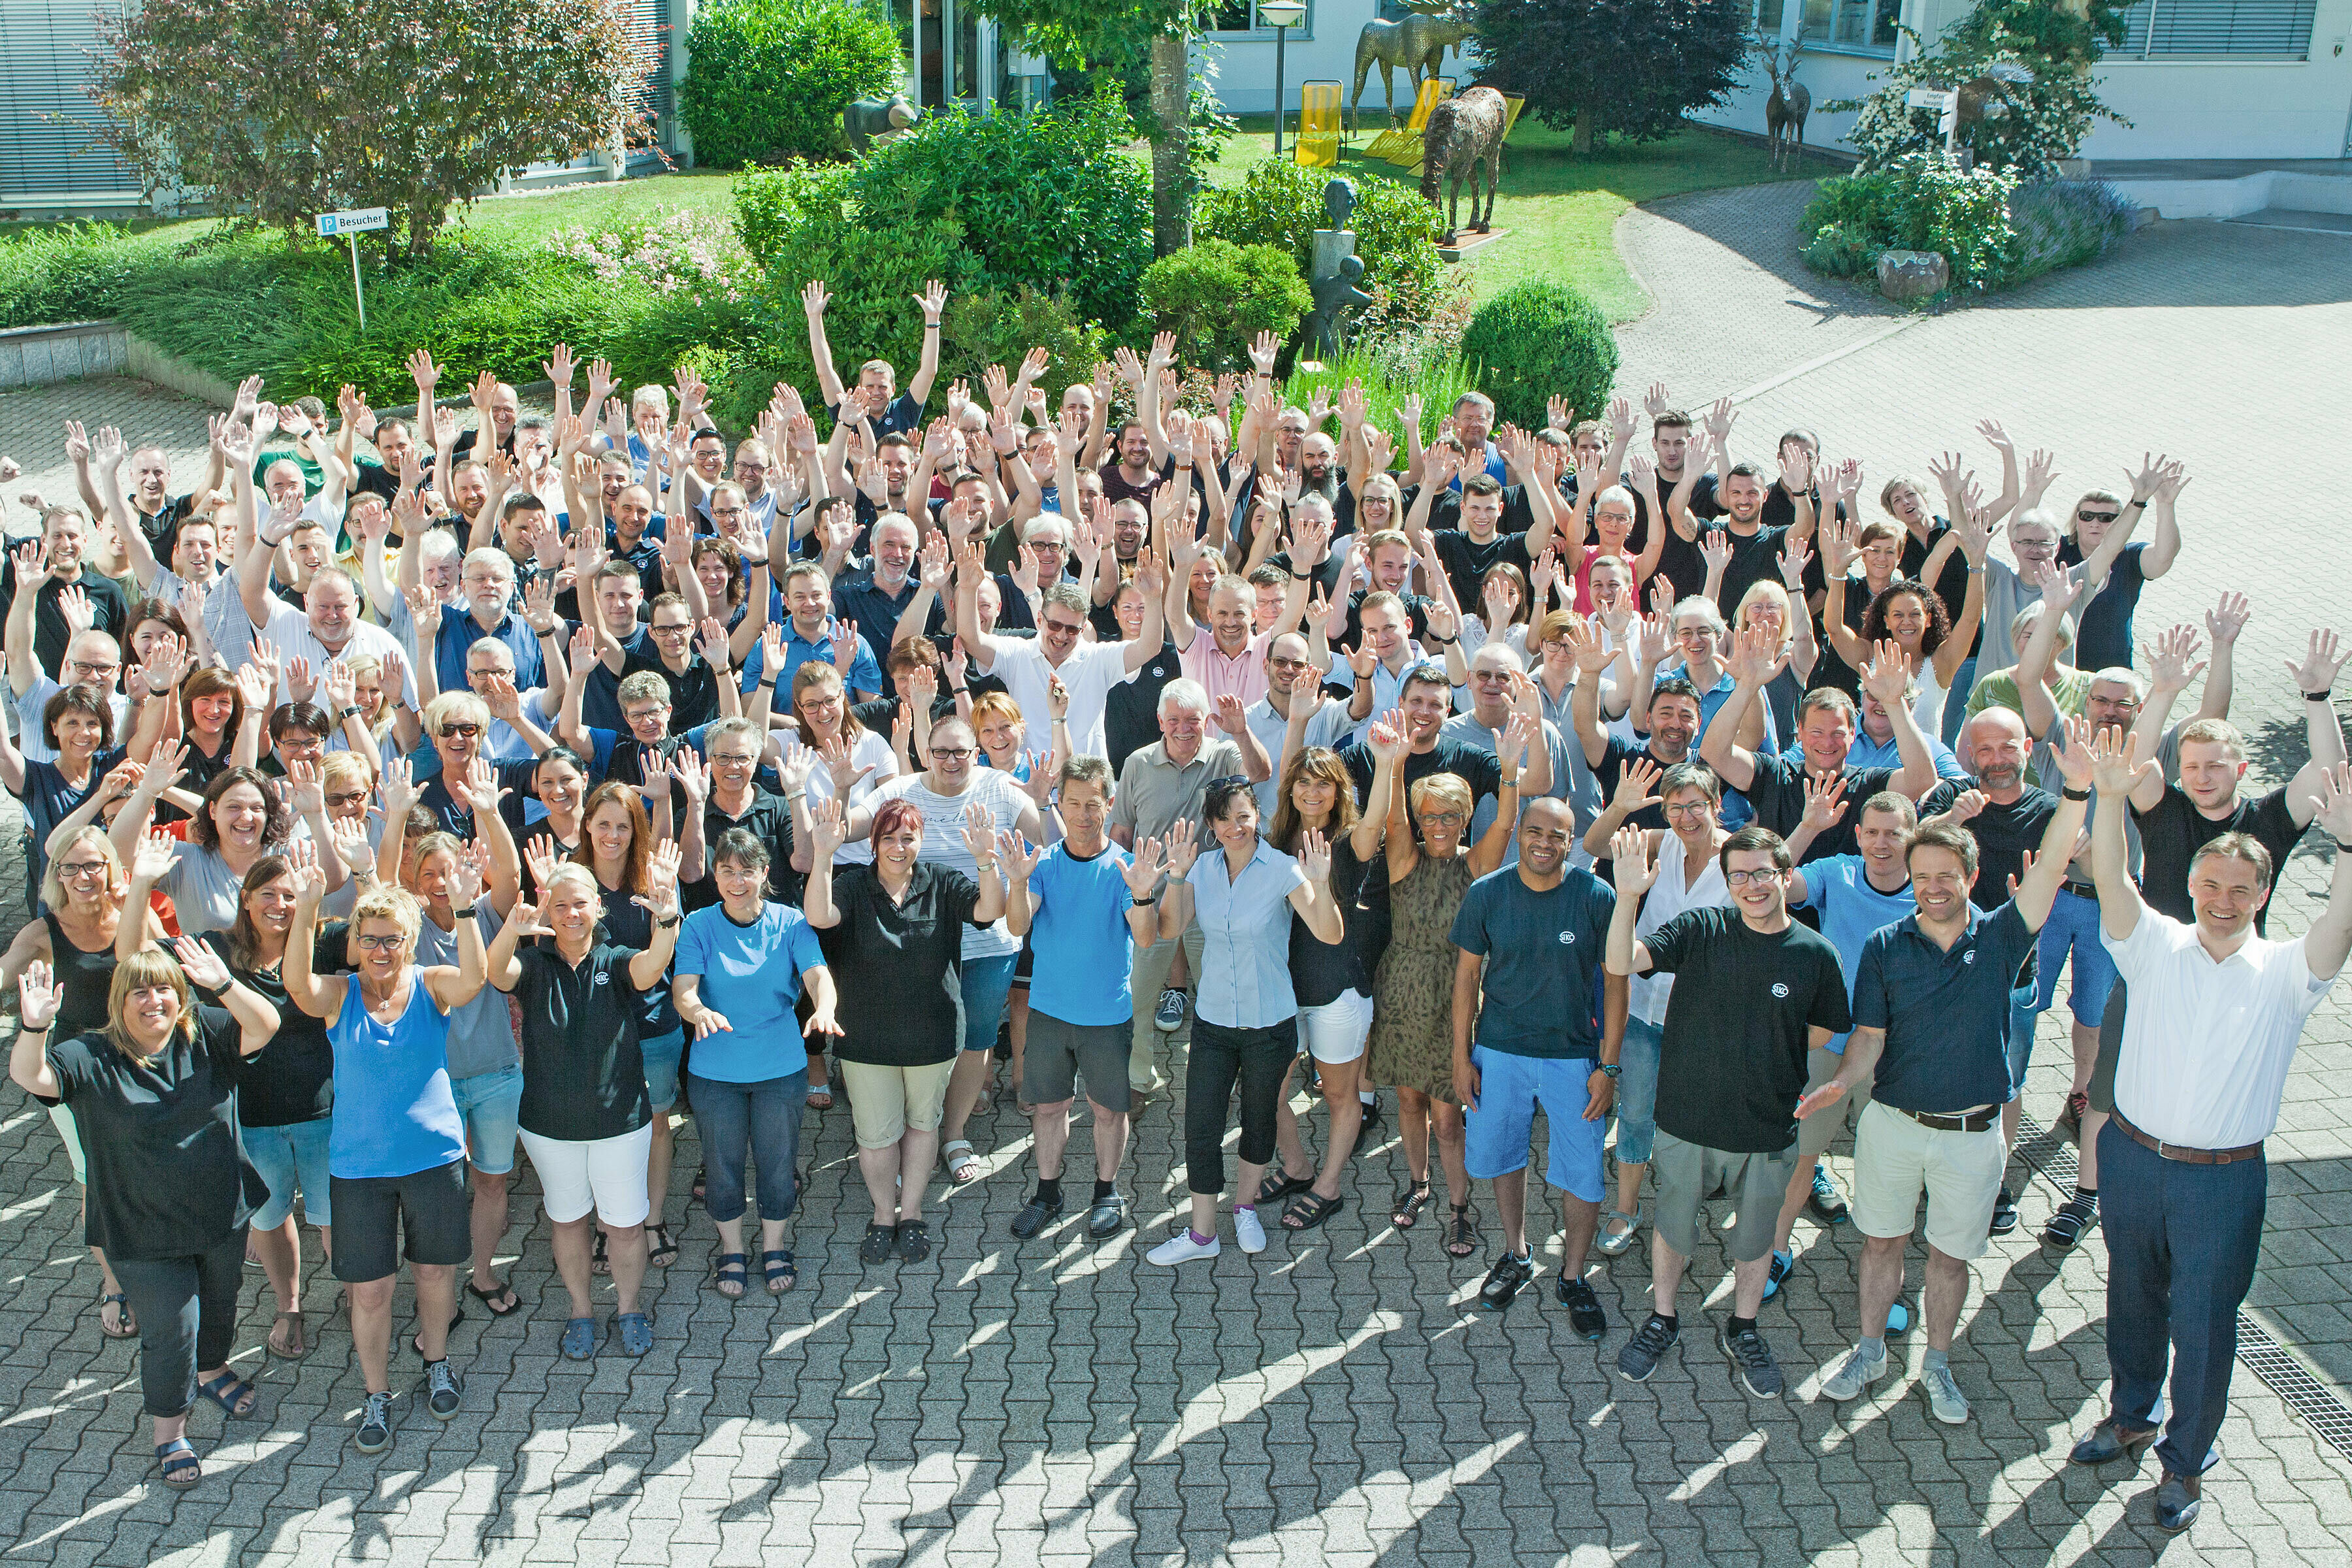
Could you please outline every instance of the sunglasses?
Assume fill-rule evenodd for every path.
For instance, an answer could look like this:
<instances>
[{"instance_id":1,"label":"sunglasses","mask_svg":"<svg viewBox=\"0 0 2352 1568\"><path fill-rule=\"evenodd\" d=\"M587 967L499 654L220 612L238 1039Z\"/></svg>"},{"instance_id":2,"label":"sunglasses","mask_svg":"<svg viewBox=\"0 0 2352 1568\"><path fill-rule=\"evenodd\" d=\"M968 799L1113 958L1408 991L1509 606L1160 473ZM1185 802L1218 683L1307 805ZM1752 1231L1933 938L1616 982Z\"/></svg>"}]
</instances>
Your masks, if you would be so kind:
<instances>
[{"instance_id":1,"label":"sunglasses","mask_svg":"<svg viewBox=\"0 0 2352 1568\"><path fill-rule=\"evenodd\" d=\"M2091 522L2113 522L2120 517L2120 510L2094 510L2084 509L2077 511L2076 516L2078 521Z\"/></svg>"},{"instance_id":2,"label":"sunglasses","mask_svg":"<svg viewBox=\"0 0 2352 1568\"><path fill-rule=\"evenodd\" d=\"M438 731L442 738L472 738L481 734L482 725L468 721L453 721L444 723Z\"/></svg>"}]
</instances>

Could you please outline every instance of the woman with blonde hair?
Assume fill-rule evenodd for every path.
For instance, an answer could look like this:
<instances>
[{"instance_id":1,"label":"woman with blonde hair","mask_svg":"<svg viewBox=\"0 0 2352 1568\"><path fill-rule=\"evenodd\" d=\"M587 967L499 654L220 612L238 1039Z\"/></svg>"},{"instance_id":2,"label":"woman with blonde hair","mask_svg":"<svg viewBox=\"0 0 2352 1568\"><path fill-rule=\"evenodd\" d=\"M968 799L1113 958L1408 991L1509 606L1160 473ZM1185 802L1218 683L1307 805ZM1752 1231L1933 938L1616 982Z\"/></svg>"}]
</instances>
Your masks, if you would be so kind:
<instances>
[{"instance_id":1,"label":"woman with blonde hair","mask_svg":"<svg viewBox=\"0 0 2352 1568\"><path fill-rule=\"evenodd\" d=\"M344 656L336 665L348 674L350 686L349 705L357 708L357 713L343 721L347 727L355 721L373 742L373 755L379 773L387 771L408 752L399 731L403 728L415 728L421 736L421 726L396 724L400 712L385 685L386 675L382 658L373 655L354 653Z\"/></svg>"},{"instance_id":2,"label":"woman with blonde hair","mask_svg":"<svg viewBox=\"0 0 2352 1568\"><path fill-rule=\"evenodd\" d=\"M267 1187L244 1153L237 1127L240 1060L262 1049L277 1028L276 1009L233 977L216 955L191 938L175 942L177 960L157 950L133 953L114 967L104 1026L52 1038L66 991L46 963L33 962L20 980L20 1026L11 1051L10 1077L37 1100L68 1105L88 1134L89 1188L85 1238L110 1258L140 1325L142 1387L164 1482L178 1489L196 1483L201 1465L185 1435L186 1415L199 1392L234 1419L252 1415L259 1396L230 1369L248 1218Z\"/></svg>"}]
</instances>

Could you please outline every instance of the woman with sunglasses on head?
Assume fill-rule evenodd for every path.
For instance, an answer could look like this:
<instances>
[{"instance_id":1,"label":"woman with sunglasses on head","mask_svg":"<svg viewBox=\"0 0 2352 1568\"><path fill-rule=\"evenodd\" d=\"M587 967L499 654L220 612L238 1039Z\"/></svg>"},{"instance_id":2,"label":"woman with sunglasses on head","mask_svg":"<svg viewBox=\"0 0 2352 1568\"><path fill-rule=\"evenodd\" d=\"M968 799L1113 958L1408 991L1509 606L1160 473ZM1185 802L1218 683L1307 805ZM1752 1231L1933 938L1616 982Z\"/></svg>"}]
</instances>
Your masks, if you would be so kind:
<instances>
[{"instance_id":1,"label":"woman with sunglasses on head","mask_svg":"<svg viewBox=\"0 0 2352 1568\"><path fill-rule=\"evenodd\" d=\"M1397 1192L1391 1220L1400 1229L1412 1228L1432 1196L1428 1148L1433 1132L1447 1181L1451 1214L1444 1246L1450 1258L1470 1258L1478 1248L1465 1157L1464 1112L1453 1085L1452 1026L1454 984L1460 951L1452 942L1453 922L1472 883L1504 864L1517 824L1519 768L1536 731L1527 714L1514 714L1497 742L1502 782L1495 821L1474 847L1465 841L1477 806L1468 782L1452 773L1431 773L1404 787L1401 783L1406 744L1402 710L1373 724L1369 738L1377 763L1364 818L1384 846L1392 933L1372 977L1374 1005L1367 1060L1372 1083L1395 1089L1409 1182Z\"/></svg>"},{"instance_id":2,"label":"woman with sunglasses on head","mask_svg":"<svg viewBox=\"0 0 2352 1568\"><path fill-rule=\"evenodd\" d=\"M2132 475L2129 500L2108 489L2089 490L2075 504L2058 559L2062 564L2085 566L2085 579L2095 586L2078 612L2077 662L2082 668L2130 667L2137 646L2133 639L2134 616L2144 584L2167 574L2177 559L2181 543L2174 501L2188 482L2182 463L2158 456ZM2136 522L2152 515L2152 537L2138 543L2120 543L2117 536L2129 536Z\"/></svg>"},{"instance_id":3,"label":"woman with sunglasses on head","mask_svg":"<svg viewBox=\"0 0 2352 1568\"><path fill-rule=\"evenodd\" d=\"M1283 853L1261 838L1255 795L1247 778L1232 774L1207 783L1202 805L1208 844L1197 842L1191 824L1180 822L1169 837L1169 879L1160 901L1160 939L1175 941L1196 921L1205 940L1187 1070L1185 1134L1190 1227L1147 1253L1148 1261L1168 1267L1219 1253L1217 1207L1223 1183L1223 1138L1237 1081L1240 1091L1239 1186L1234 1214L1236 1240L1248 1255L1265 1250L1266 1235L1255 1207L1264 1176L1276 1153L1276 1104L1298 1045L1298 1019L1288 954L1295 912L1316 942L1337 946L1347 931L1329 884L1330 853L1323 834L1303 829L1297 858Z\"/></svg>"},{"instance_id":4,"label":"woman with sunglasses on head","mask_svg":"<svg viewBox=\"0 0 2352 1568\"><path fill-rule=\"evenodd\" d=\"M114 969L103 1026L68 1036L53 1028L65 995L47 963L34 962L20 981L20 1026L11 1051L10 1078L37 1100L68 1105L86 1132L90 1167L86 1239L110 1258L139 1322L141 1382L164 1482L176 1489L194 1485L201 1464L184 1435L188 1411L200 1392L232 1419L252 1415L258 1394L230 1369L248 1216L267 1188L244 1154L236 1125L242 1060L263 1047L278 1025L274 1008L235 980L215 954L192 939L180 939L174 958L154 951L133 953Z\"/></svg>"}]
</instances>

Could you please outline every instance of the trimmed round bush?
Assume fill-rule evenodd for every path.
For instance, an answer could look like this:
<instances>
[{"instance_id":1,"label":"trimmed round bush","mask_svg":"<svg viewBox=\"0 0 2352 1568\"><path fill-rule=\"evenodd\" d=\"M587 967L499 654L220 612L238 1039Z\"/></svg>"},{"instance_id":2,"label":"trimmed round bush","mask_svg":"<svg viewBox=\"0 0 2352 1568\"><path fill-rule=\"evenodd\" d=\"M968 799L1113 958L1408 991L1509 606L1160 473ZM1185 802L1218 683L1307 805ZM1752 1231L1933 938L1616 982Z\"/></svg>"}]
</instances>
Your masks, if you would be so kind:
<instances>
[{"instance_id":1,"label":"trimmed round bush","mask_svg":"<svg viewBox=\"0 0 2352 1568\"><path fill-rule=\"evenodd\" d=\"M697 9L688 34L689 70L680 88L679 107L700 165L724 167L831 154L838 146L840 111L853 99L894 89L901 74L896 31L879 11L849 0L719 0Z\"/></svg>"},{"instance_id":2,"label":"trimmed round bush","mask_svg":"<svg viewBox=\"0 0 2352 1568\"><path fill-rule=\"evenodd\" d=\"M1271 158L1251 168L1239 185L1205 188L1196 200L1195 237L1213 237L1242 246L1270 245L1289 251L1302 277L1312 268L1313 232L1329 223L1322 195L1332 171ZM1362 289L1413 287L1433 292L1442 266L1434 243L1441 228L1436 208L1408 187L1381 176L1352 176L1358 200L1349 223L1358 237L1355 254L1365 264Z\"/></svg>"},{"instance_id":3,"label":"trimmed round bush","mask_svg":"<svg viewBox=\"0 0 2352 1568\"><path fill-rule=\"evenodd\" d=\"M1535 430L1545 422L1548 398L1557 394L1582 411L1604 407L1619 361L1617 347L1603 312L1575 289L1555 280L1529 279L1516 283L1478 308L1463 337L1460 357L1476 366L1475 385L1496 401L1498 418Z\"/></svg>"},{"instance_id":4,"label":"trimmed round bush","mask_svg":"<svg viewBox=\"0 0 2352 1568\"><path fill-rule=\"evenodd\" d=\"M1246 367L1249 342L1262 331L1286 341L1314 301L1289 251L1271 245L1239 246L1213 237L1155 260L1143 273L1139 296L1155 329L1174 333L1177 353L1184 363L1222 371Z\"/></svg>"}]
</instances>

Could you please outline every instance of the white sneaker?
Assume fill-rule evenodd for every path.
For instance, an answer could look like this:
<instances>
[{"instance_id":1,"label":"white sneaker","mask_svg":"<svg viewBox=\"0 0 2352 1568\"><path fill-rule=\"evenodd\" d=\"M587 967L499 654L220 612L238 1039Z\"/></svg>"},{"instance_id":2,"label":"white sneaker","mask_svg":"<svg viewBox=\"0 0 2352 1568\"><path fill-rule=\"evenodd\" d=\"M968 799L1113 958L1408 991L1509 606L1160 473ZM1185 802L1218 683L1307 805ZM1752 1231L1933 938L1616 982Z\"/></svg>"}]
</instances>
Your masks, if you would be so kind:
<instances>
[{"instance_id":1,"label":"white sneaker","mask_svg":"<svg viewBox=\"0 0 2352 1568\"><path fill-rule=\"evenodd\" d=\"M1857 1345L1820 1384L1820 1394L1834 1401L1844 1402L1859 1396L1872 1382L1884 1375L1888 1369L1889 1359L1883 1348L1875 1359L1868 1359L1862 1348Z\"/></svg>"},{"instance_id":2,"label":"white sneaker","mask_svg":"<svg viewBox=\"0 0 2352 1568\"><path fill-rule=\"evenodd\" d=\"M1146 1253L1147 1261L1156 1265L1171 1267L1197 1258L1213 1258L1221 1251L1221 1241L1213 1236L1204 1242L1195 1241L1188 1226L1179 1230L1176 1235Z\"/></svg>"},{"instance_id":3,"label":"white sneaker","mask_svg":"<svg viewBox=\"0 0 2352 1568\"><path fill-rule=\"evenodd\" d=\"M1970 1408L1947 1365L1930 1365L1923 1370L1920 1380L1932 1413L1938 1421L1948 1425L1962 1425L1969 1419Z\"/></svg>"},{"instance_id":4,"label":"white sneaker","mask_svg":"<svg viewBox=\"0 0 2352 1568\"><path fill-rule=\"evenodd\" d=\"M1233 1214L1238 1246L1245 1254L1254 1255L1263 1252L1267 1247L1266 1234L1255 1208L1235 1209Z\"/></svg>"}]
</instances>

